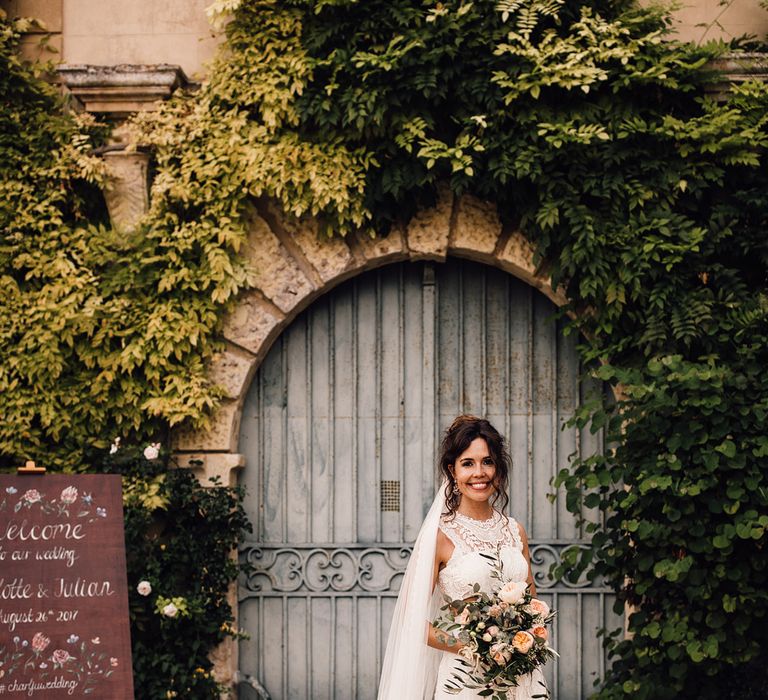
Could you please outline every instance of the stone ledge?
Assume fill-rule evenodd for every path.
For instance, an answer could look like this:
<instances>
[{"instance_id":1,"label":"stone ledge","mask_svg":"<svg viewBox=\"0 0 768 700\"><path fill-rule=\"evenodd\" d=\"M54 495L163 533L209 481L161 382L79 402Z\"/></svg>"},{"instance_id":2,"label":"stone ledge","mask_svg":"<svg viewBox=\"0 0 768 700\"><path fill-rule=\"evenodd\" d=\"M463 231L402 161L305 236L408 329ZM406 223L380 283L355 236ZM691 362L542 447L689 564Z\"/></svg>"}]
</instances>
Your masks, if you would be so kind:
<instances>
[{"instance_id":1,"label":"stone ledge","mask_svg":"<svg viewBox=\"0 0 768 700\"><path fill-rule=\"evenodd\" d=\"M158 101L168 99L177 88L190 86L190 82L180 66L167 64L147 65L124 64L111 66L93 65L70 65L64 64L57 67L57 71L60 81L66 88L83 106L87 111L120 118L135 112L155 109Z\"/></svg>"},{"instance_id":2,"label":"stone ledge","mask_svg":"<svg viewBox=\"0 0 768 700\"><path fill-rule=\"evenodd\" d=\"M721 79L706 87L706 92L720 100L724 100L729 89L738 84L748 81L759 81L764 82L768 81L768 54L759 52L743 52L726 54L707 63L706 67L721 74Z\"/></svg>"},{"instance_id":3,"label":"stone ledge","mask_svg":"<svg viewBox=\"0 0 768 700\"><path fill-rule=\"evenodd\" d=\"M213 453L201 452L199 453L178 453L174 455L180 468L190 469L203 486L210 486L210 480L214 477L219 477L222 486L235 486L237 482L237 474L245 465L245 456L238 453Z\"/></svg>"}]
</instances>

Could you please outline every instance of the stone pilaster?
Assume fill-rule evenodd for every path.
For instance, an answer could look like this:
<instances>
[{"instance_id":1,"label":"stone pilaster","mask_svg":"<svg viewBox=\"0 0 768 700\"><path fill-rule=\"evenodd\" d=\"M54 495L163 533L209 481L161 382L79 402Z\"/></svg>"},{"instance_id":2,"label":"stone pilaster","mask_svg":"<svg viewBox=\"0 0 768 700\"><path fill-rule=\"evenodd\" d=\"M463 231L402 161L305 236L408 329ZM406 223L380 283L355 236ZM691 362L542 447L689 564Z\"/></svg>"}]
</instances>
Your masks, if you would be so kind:
<instances>
[{"instance_id":1,"label":"stone pilaster","mask_svg":"<svg viewBox=\"0 0 768 700\"><path fill-rule=\"evenodd\" d=\"M130 152L123 150L107 151L103 156L107 171L107 183L103 193L105 198L113 227L122 232L132 232L149 208L148 177L149 154L141 152Z\"/></svg>"}]
</instances>

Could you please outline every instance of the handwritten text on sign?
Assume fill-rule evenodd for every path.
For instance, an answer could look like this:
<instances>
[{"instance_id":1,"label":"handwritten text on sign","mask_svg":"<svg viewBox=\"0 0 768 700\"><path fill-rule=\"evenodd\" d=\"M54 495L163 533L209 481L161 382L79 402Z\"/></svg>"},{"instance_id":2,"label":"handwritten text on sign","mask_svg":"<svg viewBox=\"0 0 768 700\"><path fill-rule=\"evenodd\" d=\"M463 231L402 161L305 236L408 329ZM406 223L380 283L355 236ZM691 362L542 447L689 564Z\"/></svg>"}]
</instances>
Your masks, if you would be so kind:
<instances>
[{"instance_id":1,"label":"handwritten text on sign","mask_svg":"<svg viewBox=\"0 0 768 700\"><path fill-rule=\"evenodd\" d=\"M113 475L0 475L0 698L34 697L42 700L70 697L86 697L128 700L133 698L120 476Z\"/></svg>"}]
</instances>

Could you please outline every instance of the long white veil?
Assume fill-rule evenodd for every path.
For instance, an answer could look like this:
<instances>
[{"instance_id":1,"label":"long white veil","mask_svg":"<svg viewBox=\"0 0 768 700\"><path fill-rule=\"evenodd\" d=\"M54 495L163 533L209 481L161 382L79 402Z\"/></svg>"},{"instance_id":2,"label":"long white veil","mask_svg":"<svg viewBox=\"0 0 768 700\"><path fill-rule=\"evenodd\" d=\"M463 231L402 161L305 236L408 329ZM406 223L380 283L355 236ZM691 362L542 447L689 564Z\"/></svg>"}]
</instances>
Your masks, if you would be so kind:
<instances>
[{"instance_id":1,"label":"long white veil","mask_svg":"<svg viewBox=\"0 0 768 700\"><path fill-rule=\"evenodd\" d=\"M437 616L441 603L438 587L433 591L433 579L437 534L440 517L444 510L446 481L442 481L418 535L401 586L391 625L378 692L378 700L433 700L441 652L427 645L428 624Z\"/></svg>"}]
</instances>

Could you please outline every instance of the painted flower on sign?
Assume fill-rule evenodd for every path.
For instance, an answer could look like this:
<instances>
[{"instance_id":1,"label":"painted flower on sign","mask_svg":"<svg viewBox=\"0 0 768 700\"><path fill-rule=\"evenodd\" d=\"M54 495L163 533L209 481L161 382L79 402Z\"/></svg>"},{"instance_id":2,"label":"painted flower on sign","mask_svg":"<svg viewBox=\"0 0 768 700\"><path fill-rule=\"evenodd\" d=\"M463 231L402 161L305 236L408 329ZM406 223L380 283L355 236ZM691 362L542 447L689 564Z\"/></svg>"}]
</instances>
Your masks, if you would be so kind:
<instances>
[{"instance_id":1,"label":"painted flower on sign","mask_svg":"<svg viewBox=\"0 0 768 700\"><path fill-rule=\"evenodd\" d=\"M51 661L58 665L63 665L73 657L69 653L69 652L63 649L56 649L53 653L51 657Z\"/></svg>"},{"instance_id":2,"label":"painted flower on sign","mask_svg":"<svg viewBox=\"0 0 768 700\"><path fill-rule=\"evenodd\" d=\"M71 634L67 640L68 645L69 644L76 644L79 640L79 636L74 634Z\"/></svg>"},{"instance_id":3,"label":"painted flower on sign","mask_svg":"<svg viewBox=\"0 0 768 700\"><path fill-rule=\"evenodd\" d=\"M31 645L33 650L37 653L41 653L47 648L50 643L50 638L46 637L42 633L38 632L33 636Z\"/></svg>"},{"instance_id":4,"label":"painted flower on sign","mask_svg":"<svg viewBox=\"0 0 768 700\"><path fill-rule=\"evenodd\" d=\"M17 493L17 489L15 487L11 486L10 486L5 489L8 494L12 495L16 493Z\"/></svg>"},{"instance_id":5,"label":"painted flower on sign","mask_svg":"<svg viewBox=\"0 0 768 700\"><path fill-rule=\"evenodd\" d=\"M114 657L111 657L110 660L110 666L113 667L113 668L118 666L118 659Z\"/></svg>"},{"instance_id":6,"label":"painted flower on sign","mask_svg":"<svg viewBox=\"0 0 768 700\"><path fill-rule=\"evenodd\" d=\"M107 514L107 512L105 508L101 507L96 507L96 512L97 516L104 518L106 518Z\"/></svg>"},{"instance_id":7,"label":"painted flower on sign","mask_svg":"<svg viewBox=\"0 0 768 700\"><path fill-rule=\"evenodd\" d=\"M40 501L42 497L39 491L35 489L28 489L22 497L22 500L29 504L36 503Z\"/></svg>"},{"instance_id":8,"label":"painted flower on sign","mask_svg":"<svg viewBox=\"0 0 768 700\"><path fill-rule=\"evenodd\" d=\"M73 486L69 486L61 492L60 501L65 504L70 504L74 503L77 499L78 495L78 490Z\"/></svg>"}]
</instances>

